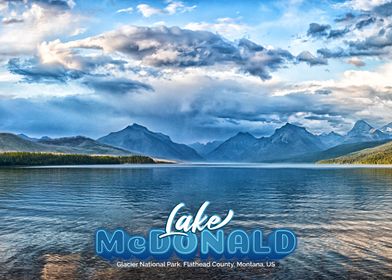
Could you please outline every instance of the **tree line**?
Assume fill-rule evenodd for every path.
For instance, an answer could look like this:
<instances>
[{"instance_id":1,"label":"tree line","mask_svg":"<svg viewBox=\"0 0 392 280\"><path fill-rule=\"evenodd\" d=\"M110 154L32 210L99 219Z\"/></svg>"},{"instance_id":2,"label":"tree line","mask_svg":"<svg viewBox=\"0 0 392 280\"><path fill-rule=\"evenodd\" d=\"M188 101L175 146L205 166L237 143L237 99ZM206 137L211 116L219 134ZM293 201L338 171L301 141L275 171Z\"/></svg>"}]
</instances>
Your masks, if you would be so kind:
<instances>
[{"instance_id":1,"label":"tree line","mask_svg":"<svg viewBox=\"0 0 392 280\"><path fill-rule=\"evenodd\" d=\"M5 152L0 154L0 166L26 166L49 165L77 165L100 164L132 164L155 163L153 159L149 157L137 155L127 156L119 156L97 155L71 154L43 153L33 152Z\"/></svg>"}]
</instances>

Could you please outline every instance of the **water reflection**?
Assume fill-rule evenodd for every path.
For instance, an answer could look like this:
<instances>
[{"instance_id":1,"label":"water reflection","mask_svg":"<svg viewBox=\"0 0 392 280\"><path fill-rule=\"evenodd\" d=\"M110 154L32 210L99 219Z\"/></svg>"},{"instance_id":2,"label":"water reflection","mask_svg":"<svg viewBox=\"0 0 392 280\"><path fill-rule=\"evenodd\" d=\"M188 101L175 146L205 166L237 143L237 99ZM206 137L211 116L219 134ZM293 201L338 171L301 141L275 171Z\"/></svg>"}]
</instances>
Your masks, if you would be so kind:
<instances>
[{"instance_id":1,"label":"water reflection","mask_svg":"<svg viewBox=\"0 0 392 280\"><path fill-rule=\"evenodd\" d=\"M248 167L222 166L173 167L106 168L0 169L0 273L7 279L96 279L109 277L138 275L139 278L151 279L161 275L183 278L183 273L200 274L209 272L188 270L154 271L126 271L117 269L93 256L93 239L94 230L101 227L112 228L122 227L134 233L145 233L152 227L163 227L170 210L179 202L186 203L188 211L195 212L206 199L211 202L210 213L224 214L230 207L236 213L228 228L241 227L248 229L259 227L269 230L279 227L291 227L299 236L299 247L293 255L283 261L276 269L265 271L255 270L227 271L217 270L213 273L228 277L281 279L292 278L368 278L381 279L392 276L392 169L303 168L285 167L266 168L253 165Z\"/></svg>"}]
</instances>

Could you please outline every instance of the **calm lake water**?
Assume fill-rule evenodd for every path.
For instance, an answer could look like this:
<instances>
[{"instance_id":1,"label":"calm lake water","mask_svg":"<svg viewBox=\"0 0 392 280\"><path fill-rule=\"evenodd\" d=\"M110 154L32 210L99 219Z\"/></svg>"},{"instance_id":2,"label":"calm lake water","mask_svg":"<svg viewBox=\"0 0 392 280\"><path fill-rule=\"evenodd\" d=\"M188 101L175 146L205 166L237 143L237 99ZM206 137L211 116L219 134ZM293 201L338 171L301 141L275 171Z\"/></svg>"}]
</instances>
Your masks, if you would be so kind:
<instances>
[{"instance_id":1,"label":"calm lake water","mask_svg":"<svg viewBox=\"0 0 392 280\"><path fill-rule=\"evenodd\" d=\"M200 278L213 273L217 278L287 279L392 279L392 168L351 168L304 166L256 165L187 165L147 166L108 166L61 168L0 169L0 279L172 279ZM203 202L207 200L211 202L208 213L224 215L230 208L236 212L228 228L239 227L246 229L262 228L268 231L280 227L291 228L298 236L298 249L272 269L214 270L210 271L180 269L164 270L127 270L119 269L94 255L94 231L99 228L115 229L121 226L130 232L144 234L151 228L163 228L169 213L176 204L183 202L193 214Z\"/></svg>"}]
</instances>

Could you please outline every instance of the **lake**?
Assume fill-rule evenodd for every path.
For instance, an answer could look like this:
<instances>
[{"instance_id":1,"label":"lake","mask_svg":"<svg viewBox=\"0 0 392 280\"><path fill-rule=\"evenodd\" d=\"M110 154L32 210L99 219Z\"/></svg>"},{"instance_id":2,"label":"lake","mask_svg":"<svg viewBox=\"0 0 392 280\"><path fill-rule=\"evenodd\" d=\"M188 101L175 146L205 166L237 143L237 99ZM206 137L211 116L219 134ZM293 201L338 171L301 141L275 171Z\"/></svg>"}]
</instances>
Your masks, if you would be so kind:
<instances>
[{"instance_id":1,"label":"lake","mask_svg":"<svg viewBox=\"0 0 392 280\"><path fill-rule=\"evenodd\" d=\"M392 278L392 169L381 167L342 167L307 165L224 165L181 165L152 165L88 166L0 169L0 279L139 279L179 279L207 277L241 279L347 279L351 278L370 279ZM233 209L235 214L227 229L238 227L248 230L259 228L269 231L281 227L292 229L298 235L298 248L292 255L277 263L276 267L268 269L242 269L238 270L218 269L208 271L201 269L120 269L94 255L94 233L99 228L115 229L121 227L130 232L144 234L151 228L163 228L170 212L177 203L184 202L191 213L195 213L204 201L211 201L207 213L224 215L229 209Z\"/></svg>"}]
</instances>

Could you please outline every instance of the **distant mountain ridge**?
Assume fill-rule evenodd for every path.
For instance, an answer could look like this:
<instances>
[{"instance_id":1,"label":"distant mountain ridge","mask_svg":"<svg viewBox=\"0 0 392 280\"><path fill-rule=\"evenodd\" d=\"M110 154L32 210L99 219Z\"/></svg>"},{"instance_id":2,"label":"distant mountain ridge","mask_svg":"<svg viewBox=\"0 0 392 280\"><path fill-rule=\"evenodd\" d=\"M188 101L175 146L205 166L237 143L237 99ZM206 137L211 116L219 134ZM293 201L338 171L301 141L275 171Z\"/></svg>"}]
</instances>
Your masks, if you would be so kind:
<instances>
[{"instance_id":1,"label":"distant mountain ridge","mask_svg":"<svg viewBox=\"0 0 392 280\"><path fill-rule=\"evenodd\" d=\"M271 136L258 138L248 132L240 132L224 141L213 141L205 144L197 143L186 145L173 142L170 137L162 133L151 131L147 128L138 124L130 125L119 131L110 133L96 140L82 136L66 137L53 139L47 136L35 138L22 134L0 133L0 152L11 151L44 152L113 155L128 155L137 154L172 160L189 161L248 162L311 162L341 156L368 148L376 147L392 140L392 122L378 129L375 128L363 120L358 120L346 134L342 135L333 132L317 135L313 134L303 127L288 123L277 129Z\"/></svg>"},{"instance_id":2,"label":"distant mountain ridge","mask_svg":"<svg viewBox=\"0 0 392 280\"><path fill-rule=\"evenodd\" d=\"M204 144L199 142L193 143L189 145L189 146L195 150L202 156L204 156L210 153L211 152L224 142L225 141L216 140L214 141L208 142Z\"/></svg>"},{"instance_id":3,"label":"distant mountain ridge","mask_svg":"<svg viewBox=\"0 0 392 280\"><path fill-rule=\"evenodd\" d=\"M321 151L326 147L318 137L310 133L305 128L287 123L280 128L275 130L274 134L268 137L257 138L248 133L240 133L230 138L209 154L207 155L207 159L214 161L232 161L253 162L268 161L274 159L284 158L302 154L309 152Z\"/></svg>"},{"instance_id":4,"label":"distant mountain ridge","mask_svg":"<svg viewBox=\"0 0 392 280\"><path fill-rule=\"evenodd\" d=\"M113 132L98 139L99 142L120 148L137 152L141 154L167 159L172 159L190 161L202 161L203 159L194 149L184 144L175 143L167 135L150 131L145 127L137 124L133 124L117 132Z\"/></svg>"},{"instance_id":5,"label":"distant mountain ridge","mask_svg":"<svg viewBox=\"0 0 392 280\"><path fill-rule=\"evenodd\" d=\"M359 120L354 124L353 128L344 135L341 135L334 132L326 133L319 135L314 135L302 127L287 123L283 126L275 130L274 134L268 137L257 138L250 134L241 133L234 136L225 141L213 151L205 156L208 160L213 161L271 162L287 161L298 162L313 162L321 159L328 158L339 155L344 155L345 151L349 153L365 148L381 145L392 139L392 133L389 135L373 127L363 120ZM386 129L390 127L392 132L392 123L382 128Z\"/></svg>"},{"instance_id":6,"label":"distant mountain ridge","mask_svg":"<svg viewBox=\"0 0 392 280\"><path fill-rule=\"evenodd\" d=\"M24 137L9 133L0 133L0 151L3 152L50 152L74 154L86 154L109 155L132 155L131 151L128 151L107 145L102 144L90 138L80 136L74 137L69 137L53 139L29 140Z\"/></svg>"},{"instance_id":7,"label":"distant mountain ridge","mask_svg":"<svg viewBox=\"0 0 392 280\"><path fill-rule=\"evenodd\" d=\"M332 131L333 132L328 133L324 133L320 135L319 136L320 139L326 147L333 147L343 143L344 139L344 136L341 135Z\"/></svg>"},{"instance_id":8,"label":"distant mountain ridge","mask_svg":"<svg viewBox=\"0 0 392 280\"><path fill-rule=\"evenodd\" d=\"M28 138L9 133L0 133L0 152L48 152L72 154L109 155L132 155L131 151L128 151L107 145L102 144L92 139L81 136L52 139L45 139L28 140Z\"/></svg>"},{"instance_id":9,"label":"distant mountain ridge","mask_svg":"<svg viewBox=\"0 0 392 280\"><path fill-rule=\"evenodd\" d=\"M43 136L40 138L29 137L28 135L21 133L22 134L18 134L16 135L26 140L32 141L34 142L38 142L40 140L46 140L53 139L47 136Z\"/></svg>"},{"instance_id":10,"label":"distant mountain ridge","mask_svg":"<svg viewBox=\"0 0 392 280\"><path fill-rule=\"evenodd\" d=\"M392 122L380 128L379 130L385 134L392 135Z\"/></svg>"},{"instance_id":11,"label":"distant mountain ridge","mask_svg":"<svg viewBox=\"0 0 392 280\"><path fill-rule=\"evenodd\" d=\"M50 151L50 148L46 146L26 139L11 133L0 133L0 151L3 152L13 151L26 152L46 152Z\"/></svg>"},{"instance_id":12,"label":"distant mountain ridge","mask_svg":"<svg viewBox=\"0 0 392 280\"><path fill-rule=\"evenodd\" d=\"M218 161L240 161L238 162L245 161L249 158L248 154L250 149L258 144L259 140L255 137L249 133L240 132L234 136L225 141L215 149L204 157L209 160Z\"/></svg>"},{"instance_id":13,"label":"distant mountain ridge","mask_svg":"<svg viewBox=\"0 0 392 280\"><path fill-rule=\"evenodd\" d=\"M73 137L53 138L46 137L40 138L37 142L41 144L44 144L48 146L56 146L63 147L71 149L74 153L91 154L95 154L108 155L106 154L115 155L123 155L138 154L124 149L123 149L100 143L98 141L82 136L77 136Z\"/></svg>"},{"instance_id":14,"label":"distant mountain ridge","mask_svg":"<svg viewBox=\"0 0 392 280\"><path fill-rule=\"evenodd\" d=\"M344 140L345 143L353 143L358 142L373 141L377 141L386 139L390 138L390 136L373 127L365 121L361 120L356 122L351 130L345 135Z\"/></svg>"}]
</instances>

